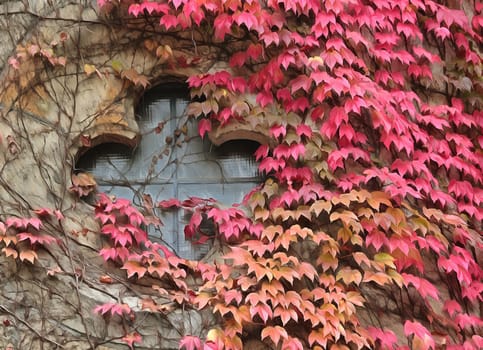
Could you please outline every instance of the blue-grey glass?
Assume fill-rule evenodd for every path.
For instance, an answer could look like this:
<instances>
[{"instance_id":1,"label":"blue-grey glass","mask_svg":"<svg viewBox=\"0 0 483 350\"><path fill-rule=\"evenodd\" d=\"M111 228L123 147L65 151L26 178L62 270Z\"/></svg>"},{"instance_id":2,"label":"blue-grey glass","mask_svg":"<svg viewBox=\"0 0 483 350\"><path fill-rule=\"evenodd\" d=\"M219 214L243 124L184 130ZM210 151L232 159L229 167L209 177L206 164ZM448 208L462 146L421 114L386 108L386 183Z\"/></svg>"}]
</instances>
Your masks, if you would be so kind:
<instances>
[{"instance_id":1,"label":"blue-grey glass","mask_svg":"<svg viewBox=\"0 0 483 350\"><path fill-rule=\"evenodd\" d=\"M128 198L138 205L142 203L142 193L148 193L155 203L173 197L183 200L193 196L204 198L214 198L224 206L230 206L235 203L239 203L248 192L260 182L258 166L252 155L258 144L250 141L230 141L219 147L213 146L207 138L203 139L198 135L197 122L183 114L188 103L183 90L178 88L161 88L145 94L137 111L141 140L134 150L119 144L101 145L91 150L76 164L84 170L92 172L101 189L117 197ZM163 223L161 227L149 227L148 232L153 239L161 241L171 248L182 257L190 259L200 259L209 251L209 244L197 245L184 238L184 227L189 222L190 214L181 210L165 211L157 210L157 214Z\"/></svg>"}]
</instances>

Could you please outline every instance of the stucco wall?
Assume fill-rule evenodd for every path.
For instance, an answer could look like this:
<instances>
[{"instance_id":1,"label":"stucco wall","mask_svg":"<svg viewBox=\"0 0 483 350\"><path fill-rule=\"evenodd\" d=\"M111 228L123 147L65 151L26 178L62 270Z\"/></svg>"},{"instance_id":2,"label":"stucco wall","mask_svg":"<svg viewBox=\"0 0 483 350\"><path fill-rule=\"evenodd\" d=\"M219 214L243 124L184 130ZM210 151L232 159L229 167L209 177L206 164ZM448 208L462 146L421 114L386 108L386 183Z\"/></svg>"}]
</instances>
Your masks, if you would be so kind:
<instances>
[{"instance_id":1,"label":"stucco wall","mask_svg":"<svg viewBox=\"0 0 483 350\"><path fill-rule=\"evenodd\" d=\"M0 6L0 136L0 215L2 219L13 216L34 216L33 210L41 208L57 209L67 218L61 223L53 219L44 228L59 241L39 253L39 260L33 265L26 262L19 264L1 254L0 321L0 350L10 344L15 349L48 349L127 348L120 339L126 330L142 325L143 345L136 348L177 348L177 340L184 333L201 334L210 323L210 319L194 312L178 310L162 315L155 315L140 311L137 297L141 292L149 294L150 286L134 285L126 281L124 273L103 262L97 253L102 244L98 227L93 217L93 208L69 191L76 156L82 147L81 136L92 140L93 144L117 137L124 142L135 143L138 131L134 116L134 104L144 89L122 78L119 73L120 64L124 69L132 68L147 78L151 85L161 83L165 77L183 79L190 74L213 69L217 53L199 46L196 53L201 61L195 66L176 64L178 57L189 58L194 52L191 39L183 36L161 37L148 28L138 27L136 21L126 22L122 20L123 14L111 14L109 19L99 12L94 1L1 1ZM118 322L106 322L93 312L94 306L107 302L127 303L138 313L129 325ZM167 60L156 56L155 50L158 45L168 45L173 48L173 56ZM98 281L107 272L113 277L114 283L104 285ZM87 75L84 65L96 66L97 72ZM19 66L7 63L14 57Z\"/></svg>"}]
</instances>

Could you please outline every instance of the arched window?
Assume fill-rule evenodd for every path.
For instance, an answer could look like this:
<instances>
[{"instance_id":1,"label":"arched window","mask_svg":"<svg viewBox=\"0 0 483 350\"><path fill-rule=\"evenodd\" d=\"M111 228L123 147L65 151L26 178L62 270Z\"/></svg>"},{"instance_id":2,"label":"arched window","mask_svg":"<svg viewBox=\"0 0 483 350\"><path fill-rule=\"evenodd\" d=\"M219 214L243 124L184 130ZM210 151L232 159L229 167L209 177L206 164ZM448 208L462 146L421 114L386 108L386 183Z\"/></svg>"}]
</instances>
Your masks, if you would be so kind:
<instances>
[{"instance_id":1,"label":"arched window","mask_svg":"<svg viewBox=\"0 0 483 350\"><path fill-rule=\"evenodd\" d=\"M244 195L260 182L258 167L254 159L253 154L259 144L253 141L245 140L228 141L219 146L214 146L207 138L201 139L198 134L196 121L187 117L184 112L189 100L189 94L185 86L178 84L165 84L152 89L143 96L136 112L141 133L141 139L137 147L133 148L117 143L102 144L91 149L82 156L77 163L77 169L93 173L100 190L119 197L131 199L136 204L140 204L143 194L149 194L154 203L170 198L187 199L191 197L212 198L226 205L241 202ZM148 228L150 235L159 238L182 257L192 259L200 259L210 249L208 244L199 245L185 239L183 230L189 219L188 214L178 211L157 211L163 225L158 229Z\"/></svg>"}]
</instances>

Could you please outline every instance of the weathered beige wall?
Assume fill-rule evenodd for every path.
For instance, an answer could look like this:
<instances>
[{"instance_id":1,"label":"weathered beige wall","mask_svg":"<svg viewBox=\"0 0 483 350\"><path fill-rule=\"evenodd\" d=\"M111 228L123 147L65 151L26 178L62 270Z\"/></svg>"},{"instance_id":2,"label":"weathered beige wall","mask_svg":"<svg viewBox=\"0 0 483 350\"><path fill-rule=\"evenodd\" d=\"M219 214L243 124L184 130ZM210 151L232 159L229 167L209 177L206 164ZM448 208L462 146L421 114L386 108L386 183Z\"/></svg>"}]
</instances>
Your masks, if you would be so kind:
<instances>
[{"instance_id":1,"label":"weathered beige wall","mask_svg":"<svg viewBox=\"0 0 483 350\"><path fill-rule=\"evenodd\" d=\"M32 210L44 207L60 210L67 219L61 225L54 221L46 229L60 241L39 253L39 260L34 266L27 263L18 264L0 254L0 350L12 345L14 349L87 349L128 348L118 338L127 330L142 324L143 346L136 348L177 348L177 340L183 333L200 334L211 322L195 312L177 310L165 315L153 315L141 311L137 296L142 292L149 294L150 286L137 286L126 281L124 273L105 264L97 254L101 245L99 229L93 218L93 208L68 191L76 155L81 146L80 135L88 135L96 142L104 140L99 135L119 135L127 142L136 143L137 127L134 117L134 103L143 89L122 79L112 66L121 63L124 68L133 68L154 84L174 76L183 79L190 74L210 69L215 61L216 53L202 47L197 48L202 61L196 68L170 65L149 50L152 41L173 47L174 56L188 57L194 52L191 41L175 37L161 37L155 33L144 32L133 23L130 29L118 17L108 20L99 14L94 1L0 1L0 218L33 215ZM95 306L106 302L124 302L139 311L131 324L123 325L118 322L105 323L103 319L92 312ZM16 71L7 61L23 48L28 49L31 45L53 50L54 57L65 57L65 65L54 66L39 54L24 58ZM99 277L109 272L115 280L114 284L100 284ZM94 65L99 71L88 76L84 71L84 64ZM50 277L48 270L61 270Z\"/></svg>"}]
</instances>

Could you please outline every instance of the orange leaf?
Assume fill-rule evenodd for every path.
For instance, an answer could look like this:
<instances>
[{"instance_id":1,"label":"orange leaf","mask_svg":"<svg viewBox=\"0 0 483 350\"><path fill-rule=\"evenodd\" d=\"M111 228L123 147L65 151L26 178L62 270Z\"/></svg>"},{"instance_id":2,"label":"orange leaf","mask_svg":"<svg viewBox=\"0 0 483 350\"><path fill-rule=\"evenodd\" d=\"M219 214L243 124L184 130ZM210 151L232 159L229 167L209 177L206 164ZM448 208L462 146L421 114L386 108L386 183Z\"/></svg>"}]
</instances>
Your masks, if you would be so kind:
<instances>
[{"instance_id":1,"label":"orange leaf","mask_svg":"<svg viewBox=\"0 0 483 350\"><path fill-rule=\"evenodd\" d=\"M194 300L194 302L197 306L200 309L204 308L213 298L211 294L205 292L201 292L197 294Z\"/></svg>"},{"instance_id":2,"label":"orange leaf","mask_svg":"<svg viewBox=\"0 0 483 350\"><path fill-rule=\"evenodd\" d=\"M392 224L395 223L395 219L392 215L385 213L375 213L374 216L374 221L377 225L381 227L386 231L388 231Z\"/></svg>"},{"instance_id":3,"label":"orange leaf","mask_svg":"<svg viewBox=\"0 0 483 350\"><path fill-rule=\"evenodd\" d=\"M22 261L26 260L33 264L36 258L37 260L38 258L37 254L35 251L31 250L20 251L20 260Z\"/></svg>"},{"instance_id":4,"label":"orange leaf","mask_svg":"<svg viewBox=\"0 0 483 350\"><path fill-rule=\"evenodd\" d=\"M270 214L270 211L266 209L257 207L253 212L254 218L257 221L265 221L269 218Z\"/></svg>"},{"instance_id":5,"label":"orange leaf","mask_svg":"<svg viewBox=\"0 0 483 350\"><path fill-rule=\"evenodd\" d=\"M237 335L237 334L241 334L243 329L240 323L239 323L233 319L229 319L227 320L226 320L223 327L226 335L230 337L233 337Z\"/></svg>"},{"instance_id":6,"label":"orange leaf","mask_svg":"<svg viewBox=\"0 0 483 350\"><path fill-rule=\"evenodd\" d=\"M279 294L284 292L284 288L281 282L277 280L274 280L270 281L263 281L261 289L265 291L274 297L278 295Z\"/></svg>"},{"instance_id":7,"label":"orange leaf","mask_svg":"<svg viewBox=\"0 0 483 350\"><path fill-rule=\"evenodd\" d=\"M121 77L130 81L135 85L141 85L145 88L149 85L149 81L147 77L139 73L133 68L127 70L123 70L121 73Z\"/></svg>"},{"instance_id":8,"label":"orange leaf","mask_svg":"<svg viewBox=\"0 0 483 350\"><path fill-rule=\"evenodd\" d=\"M273 217L276 221L276 219L280 218L284 221L286 221L289 219L293 219L295 215L295 212L291 210L286 210L282 208L276 208L271 211L272 218Z\"/></svg>"},{"instance_id":9,"label":"orange leaf","mask_svg":"<svg viewBox=\"0 0 483 350\"><path fill-rule=\"evenodd\" d=\"M273 225L266 227L262 232L262 238L266 238L270 241L273 241L276 235L280 235L284 230L282 226L278 225Z\"/></svg>"},{"instance_id":10,"label":"orange leaf","mask_svg":"<svg viewBox=\"0 0 483 350\"><path fill-rule=\"evenodd\" d=\"M352 235L352 232L346 225L338 230L337 236L337 240L342 241L340 242L345 243L347 242L351 239Z\"/></svg>"},{"instance_id":11,"label":"orange leaf","mask_svg":"<svg viewBox=\"0 0 483 350\"><path fill-rule=\"evenodd\" d=\"M334 270L337 268L338 264L338 259L327 253L323 253L325 254L321 254L317 260L317 265L320 265L324 271L329 270L327 269L331 268Z\"/></svg>"},{"instance_id":12,"label":"orange leaf","mask_svg":"<svg viewBox=\"0 0 483 350\"><path fill-rule=\"evenodd\" d=\"M300 206L296 209L295 213L295 217L298 221L302 217L304 217L309 220L311 219L311 215L309 206Z\"/></svg>"},{"instance_id":13,"label":"orange leaf","mask_svg":"<svg viewBox=\"0 0 483 350\"><path fill-rule=\"evenodd\" d=\"M297 237L294 235L290 234L290 231L286 231L278 237L277 238L274 243L275 243L275 248L279 248L281 246L286 250L288 250L289 247L291 242L297 242Z\"/></svg>"},{"instance_id":14,"label":"orange leaf","mask_svg":"<svg viewBox=\"0 0 483 350\"><path fill-rule=\"evenodd\" d=\"M330 350L350 350L350 348L348 346L344 345L337 344L333 344L330 348Z\"/></svg>"},{"instance_id":15,"label":"orange leaf","mask_svg":"<svg viewBox=\"0 0 483 350\"><path fill-rule=\"evenodd\" d=\"M141 265L139 262L135 261L128 261L123 265L122 269L126 269L128 277L129 278L137 274L137 278L139 278L143 277L147 270L147 268Z\"/></svg>"},{"instance_id":16,"label":"orange leaf","mask_svg":"<svg viewBox=\"0 0 483 350\"><path fill-rule=\"evenodd\" d=\"M394 219L395 220L395 224L398 225L401 223L405 223L406 222L406 218L404 213L401 209L397 208L387 208L386 213L391 215Z\"/></svg>"},{"instance_id":17,"label":"orange leaf","mask_svg":"<svg viewBox=\"0 0 483 350\"><path fill-rule=\"evenodd\" d=\"M344 283L349 284L353 282L357 285L359 285L362 279L362 275L358 270L354 270L349 268L346 268L339 270L336 276L337 281L342 279Z\"/></svg>"},{"instance_id":18,"label":"orange leaf","mask_svg":"<svg viewBox=\"0 0 483 350\"><path fill-rule=\"evenodd\" d=\"M266 276L269 281L274 277L275 273L275 271L271 272L273 271L268 267L259 263L255 262L248 264L248 273L250 273L254 272L257 279L257 280L261 280L262 278ZM284 274L283 277L287 277Z\"/></svg>"},{"instance_id":19,"label":"orange leaf","mask_svg":"<svg viewBox=\"0 0 483 350\"><path fill-rule=\"evenodd\" d=\"M363 243L363 238L359 235L355 234L353 235L352 235L350 239L351 243L355 246L361 246L362 248L364 241Z\"/></svg>"},{"instance_id":20,"label":"orange leaf","mask_svg":"<svg viewBox=\"0 0 483 350\"><path fill-rule=\"evenodd\" d=\"M261 338L262 340L268 337L274 343L276 347L277 346L280 340L280 338L284 339L288 339L288 334L286 330L283 328L279 326L269 326L265 328L264 328L261 333Z\"/></svg>"},{"instance_id":21,"label":"orange leaf","mask_svg":"<svg viewBox=\"0 0 483 350\"><path fill-rule=\"evenodd\" d=\"M345 193L338 196L334 196L331 200L331 202L335 205L342 204L346 207L349 208L351 201L356 201L358 200L357 196L355 196L352 192L350 193Z\"/></svg>"},{"instance_id":22,"label":"orange leaf","mask_svg":"<svg viewBox=\"0 0 483 350\"><path fill-rule=\"evenodd\" d=\"M346 295L346 299L349 303L350 302L355 305L362 307L365 301L364 297L358 292L356 291L348 291Z\"/></svg>"},{"instance_id":23,"label":"orange leaf","mask_svg":"<svg viewBox=\"0 0 483 350\"><path fill-rule=\"evenodd\" d=\"M99 280L101 283L110 284L114 281L112 279L111 277L107 275L104 275L100 277Z\"/></svg>"},{"instance_id":24,"label":"orange leaf","mask_svg":"<svg viewBox=\"0 0 483 350\"><path fill-rule=\"evenodd\" d=\"M393 258L390 254L384 253L378 253L374 255L374 261L380 264L382 264L391 267L395 269L396 268L394 262L394 256Z\"/></svg>"},{"instance_id":25,"label":"orange leaf","mask_svg":"<svg viewBox=\"0 0 483 350\"><path fill-rule=\"evenodd\" d=\"M353 253L352 254L354 259L358 265L362 267L362 264L364 264L368 266L369 267L372 265L370 260L365 253L359 252L355 252Z\"/></svg>"},{"instance_id":26,"label":"orange leaf","mask_svg":"<svg viewBox=\"0 0 483 350\"><path fill-rule=\"evenodd\" d=\"M151 298L141 299L141 309L143 310L147 310L151 312L159 312L159 309L157 304Z\"/></svg>"},{"instance_id":27,"label":"orange leaf","mask_svg":"<svg viewBox=\"0 0 483 350\"><path fill-rule=\"evenodd\" d=\"M227 336L226 336L224 340L224 344L223 344L225 349L241 349L243 348L243 344L239 336L236 335L231 337ZM218 347L218 349L221 349L221 347ZM226 330L225 333L226 335Z\"/></svg>"},{"instance_id":28,"label":"orange leaf","mask_svg":"<svg viewBox=\"0 0 483 350\"><path fill-rule=\"evenodd\" d=\"M127 343L131 350L132 348L133 350L133 344L136 343L141 343L142 339L139 333L133 332L135 333L128 334L124 336L121 340L126 343Z\"/></svg>"},{"instance_id":29,"label":"orange leaf","mask_svg":"<svg viewBox=\"0 0 483 350\"><path fill-rule=\"evenodd\" d=\"M379 191L375 191L370 193L370 195L367 200L368 204L375 210L379 210L380 206L380 204L384 204L389 207L393 207L389 197L385 192Z\"/></svg>"},{"instance_id":30,"label":"orange leaf","mask_svg":"<svg viewBox=\"0 0 483 350\"><path fill-rule=\"evenodd\" d=\"M322 200L317 200L311 205L310 210L310 211L314 212L318 217L322 211L326 211L328 215L329 214L332 208L332 204L330 201Z\"/></svg>"},{"instance_id":31,"label":"orange leaf","mask_svg":"<svg viewBox=\"0 0 483 350\"><path fill-rule=\"evenodd\" d=\"M326 233L322 231L318 231L314 236L313 239L315 243L319 244L322 242L330 241L334 241L333 238Z\"/></svg>"},{"instance_id":32,"label":"orange leaf","mask_svg":"<svg viewBox=\"0 0 483 350\"><path fill-rule=\"evenodd\" d=\"M224 258L227 259L232 259L234 265L241 266L250 263L254 261L253 257L248 250L242 248L236 247L231 247L231 252L227 253Z\"/></svg>"},{"instance_id":33,"label":"orange leaf","mask_svg":"<svg viewBox=\"0 0 483 350\"><path fill-rule=\"evenodd\" d=\"M221 349L223 344L224 336L223 331L217 328L213 328L208 331L208 332L205 339L206 339L206 342L211 342L218 345L220 347L216 347L216 349Z\"/></svg>"},{"instance_id":34,"label":"orange leaf","mask_svg":"<svg viewBox=\"0 0 483 350\"><path fill-rule=\"evenodd\" d=\"M404 281L403 277L397 271L393 269L388 269L387 274L387 275L391 277L394 282L401 288L403 287Z\"/></svg>"},{"instance_id":35,"label":"orange leaf","mask_svg":"<svg viewBox=\"0 0 483 350\"><path fill-rule=\"evenodd\" d=\"M263 194L261 192L257 191L257 192L252 193L248 201L248 204L252 211L257 207L263 208L265 204L265 198Z\"/></svg>"},{"instance_id":36,"label":"orange leaf","mask_svg":"<svg viewBox=\"0 0 483 350\"><path fill-rule=\"evenodd\" d=\"M358 217L363 218L361 217L370 218L373 216L374 212L370 208L366 207L362 207L358 209L357 212Z\"/></svg>"},{"instance_id":37,"label":"orange leaf","mask_svg":"<svg viewBox=\"0 0 483 350\"><path fill-rule=\"evenodd\" d=\"M312 237L313 235L313 231L309 228L306 227L302 228L301 228L299 224L295 224L297 225L292 225L286 232L288 231L289 234L296 235L303 239L307 238L307 236Z\"/></svg>"},{"instance_id":38,"label":"orange leaf","mask_svg":"<svg viewBox=\"0 0 483 350\"><path fill-rule=\"evenodd\" d=\"M345 210L341 212L333 212L330 216L330 221L333 222L337 220L340 220L347 225L348 225L353 221L358 221L358 219L354 212L346 210Z\"/></svg>"},{"instance_id":39,"label":"orange leaf","mask_svg":"<svg viewBox=\"0 0 483 350\"><path fill-rule=\"evenodd\" d=\"M0 242L3 241L7 247L11 243L13 243L15 245L17 242L17 237L13 235L5 235L7 236L0 237Z\"/></svg>"},{"instance_id":40,"label":"orange leaf","mask_svg":"<svg viewBox=\"0 0 483 350\"><path fill-rule=\"evenodd\" d=\"M89 173L79 173L76 175L72 175L72 181L73 185L78 186L87 187L92 186L96 186L96 182L94 179L93 175Z\"/></svg>"},{"instance_id":41,"label":"orange leaf","mask_svg":"<svg viewBox=\"0 0 483 350\"><path fill-rule=\"evenodd\" d=\"M326 347L328 339L324 333L322 328L323 327L312 330L308 337L308 341L310 346L313 346L314 342L320 345L324 348Z\"/></svg>"},{"instance_id":42,"label":"orange leaf","mask_svg":"<svg viewBox=\"0 0 483 350\"><path fill-rule=\"evenodd\" d=\"M299 279L300 277L297 271L290 267L282 267L278 270L273 270L273 275L277 280L281 280L282 278L289 282L291 284L293 284L294 278Z\"/></svg>"},{"instance_id":43,"label":"orange leaf","mask_svg":"<svg viewBox=\"0 0 483 350\"><path fill-rule=\"evenodd\" d=\"M7 247L6 247L1 250L5 253L6 258L7 257L12 256L14 260L15 259L18 257L18 253L15 249Z\"/></svg>"},{"instance_id":44,"label":"orange leaf","mask_svg":"<svg viewBox=\"0 0 483 350\"><path fill-rule=\"evenodd\" d=\"M316 277L317 276L318 276L317 272L312 264L310 264L306 262L303 262L298 266L297 271L300 275L301 276L306 276L309 280L314 281Z\"/></svg>"},{"instance_id":45,"label":"orange leaf","mask_svg":"<svg viewBox=\"0 0 483 350\"><path fill-rule=\"evenodd\" d=\"M283 325L285 326L289 321L293 319L293 320L298 321L298 315L294 308L288 307L290 308L286 308L282 306L277 306L274 311L274 317L280 317L281 320Z\"/></svg>"},{"instance_id":46,"label":"orange leaf","mask_svg":"<svg viewBox=\"0 0 483 350\"><path fill-rule=\"evenodd\" d=\"M382 286L389 282L390 281L390 277L385 273L381 272L376 272L376 273L369 271L365 271L364 276L363 282L374 282Z\"/></svg>"}]
</instances>

